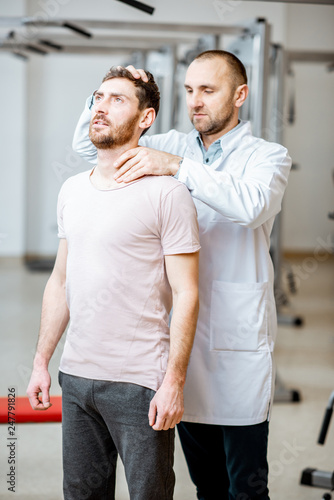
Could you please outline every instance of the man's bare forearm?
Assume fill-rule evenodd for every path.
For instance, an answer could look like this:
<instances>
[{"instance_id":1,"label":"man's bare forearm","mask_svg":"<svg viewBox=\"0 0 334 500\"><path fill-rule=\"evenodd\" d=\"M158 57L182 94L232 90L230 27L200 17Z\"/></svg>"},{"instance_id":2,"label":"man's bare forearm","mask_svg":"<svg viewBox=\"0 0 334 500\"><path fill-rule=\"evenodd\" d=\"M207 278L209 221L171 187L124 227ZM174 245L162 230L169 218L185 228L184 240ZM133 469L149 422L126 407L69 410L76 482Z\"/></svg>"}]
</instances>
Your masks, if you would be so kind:
<instances>
[{"instance_id":1,"label":"man's bare forearm","mask_svg":"<svg viewBox=\"0 0 334 500\"><path fill-rule=\"evenodd\" d=\"M186 374L195 334L199 307L198 289L182 291L174 294L173 301L173 313L170 328L170 347L168 363L164 382L176 384L183 388L186 378Z\"/></svg>"},{"instance_id":2,"label":"man's bare forearm","mask_svg":"<svg viewBox=\"0 0 334 500\"><path fill-rule=\"evenodd\" d=\"M195 333L199 306L197 287L192 290L184 291L173 295L173 314L170 331L170 347L169 356L166 373L161 386L152 400L150 405L149 418L149 422L154 430L166 430L173 427L180 422L184 411L183 398L183 390L186 378L186 374Z\"/></svg>"},{"instance_id":3,"label":"man's bare forearm","mask_svg":"<svg viewBox=\"0 0 334 500\"><path fill-rule=\"evenodd\" d=\"M65 283L61 281L53 275L51 275L44 292L42 307L41 323L37 347L34 363L34 368L46 368L62 335L65 330L69 320L69 313L66 301L66 296Z\"/></svg>"},{"instance_id":4,"label":"man's bare forearm","mask_svg":"<svg viewBox=\"0 0 334 500\"><path fill-rule=\"evenodd\" d=\"M27 392L32 408L36 410L47 410L51 405L49 391L51 383L51 378L48 369L49 362L62 335L65 330L69 320L69 312L66 301L65 280L65 273L59 273L57 263L55 268L47 283L44 293L42 306L41 323L36 354L34 360L32 373L28 387Z\"/></svg>"},{"instance_id":5,"label":"man's bare forearm","mask_svg":"<svg viewBox=\"0 0 334 500\"><path fill-rule=\"evenodd\" d=\"M166 430L173 427L180 422L184 411L183 396L183 390L186 378L187 368L194 339L199 308L198 287L198 262L199 254L197 252L189 254L165 256L166 269L173 295L173 313L170 328L170 348L166 372L163 382L151 402L149 414L149 422L154 430Z\"/></svg>"}]
</instances>

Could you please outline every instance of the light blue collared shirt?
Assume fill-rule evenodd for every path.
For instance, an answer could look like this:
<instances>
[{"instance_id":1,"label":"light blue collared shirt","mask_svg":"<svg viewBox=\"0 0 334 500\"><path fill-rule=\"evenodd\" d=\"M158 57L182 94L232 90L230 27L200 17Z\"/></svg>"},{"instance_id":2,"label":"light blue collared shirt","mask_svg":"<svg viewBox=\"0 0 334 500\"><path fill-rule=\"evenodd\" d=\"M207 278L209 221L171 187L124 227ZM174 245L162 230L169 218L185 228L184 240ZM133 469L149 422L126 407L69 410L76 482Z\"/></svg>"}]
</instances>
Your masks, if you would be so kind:
<instances>
[{"instance_id":1,"label":"light blue collared shirt","mask_svg":"<svg viewBox=\"0 0 334 500\"><path fill-rule=\"evenodd\" d=\"M217 159L221 157L223 152L222 145L222 140L231 133L236 131L241 125L240 119L237 124L234 128L211 144L207 150L205 148L199 132L197 132L196 139L202 153L203 159L203 163L207 165L212 165ZM174 177L178 179L180 172L180 168Z\"/></svg>"},{"instance_id":2,"label":"light blue collared shirt","mask_svg":"<svg viewBox=\"0 0 334 500\"><path fill-rule=\"evenodd\" d=\"M204 146L201 138L199 132L196 138L202 153L203 157L203 163L207 165L210 165L221 156L222 152L221 142L221 138L216 140L213 144L211 144L207 151ZM178 179L180 171L181 166L174 177Z\"/></svg>"},{"instance_id":3,"label":"light blue collared shirt","mask_svg":"<svg viewBox=\"0 0 334 500\"><path fill-rule=\"evenodd\" d=\"M202 152L203 158L203 163L209 165L210 165L217 159L221 156L222 152L221 142L221 138L217 139L214 143L212 143L206 151L199 133L197 136L197 140Z\"/></svg>"}]
</instances>

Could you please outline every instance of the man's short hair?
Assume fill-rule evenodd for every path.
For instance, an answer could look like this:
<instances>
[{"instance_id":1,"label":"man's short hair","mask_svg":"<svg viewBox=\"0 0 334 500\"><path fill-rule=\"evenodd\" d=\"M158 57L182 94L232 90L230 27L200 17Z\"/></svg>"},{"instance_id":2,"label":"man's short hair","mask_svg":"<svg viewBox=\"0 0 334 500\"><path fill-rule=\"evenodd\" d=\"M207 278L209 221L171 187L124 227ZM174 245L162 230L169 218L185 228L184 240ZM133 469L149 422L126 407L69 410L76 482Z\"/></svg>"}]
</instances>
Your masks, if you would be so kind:
<instances>
[{"instance_id":1,"label":"man's short hair","mask_svg":"<svg viewBox=\"0 0 334 500\"><path fill-rule=\"evenodd\" d=\"M136 89L136 95L139 102L138 107L139 111L148 108L154 108L156 115L158 114L160 101L160 94L159 89L154 79L153 75L149 72L145 70L145 72L148 78L148 82L144 82L141 78L137 79L124 67L111 67L101 82L103 83L108 80L115 78L125 78L131 81L134 85ZM149 127L143 131L141 135L144 135L148 131Z\"/></svg>"},{"instance_id":2,"label":"man's short hair","mask_svg":"<svg viewBox=\"0 0 334 500\"><path fill-rule=\"evenodd\" d=\"M240 85L247 84L247 77L246 70L242 62L233 54L229 52L222 50L208 50L196 56L194 60L204 60L217 58L221 58L225 60L228 65L230 70L231 82L235 89Z\"/></svg>"}]
</instances>

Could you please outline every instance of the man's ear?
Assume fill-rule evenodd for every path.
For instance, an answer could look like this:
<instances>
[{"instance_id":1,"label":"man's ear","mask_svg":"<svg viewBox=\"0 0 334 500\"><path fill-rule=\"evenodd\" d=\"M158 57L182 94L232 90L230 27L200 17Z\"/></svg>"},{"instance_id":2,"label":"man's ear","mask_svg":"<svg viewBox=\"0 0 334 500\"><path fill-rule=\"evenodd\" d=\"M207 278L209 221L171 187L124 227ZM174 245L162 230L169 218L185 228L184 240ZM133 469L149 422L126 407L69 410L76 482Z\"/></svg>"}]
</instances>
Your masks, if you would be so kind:
<instances>
[{"instance_id":1,"label":"man's ear","mask_svg":"<svg viewBox=\"0 0 334 500\"><path fill-rule=\"evenodd\" d=\"M155 108L146 108L141 114L141 118L139 122L139 126L141 129L145 129L151 127L154 122L156 117L156 113L154 109Z\"/></svg>"},{"instance_id":2,"label":"man's ear","mask_svg":"<svg viewBox=\"0 0 334 500\"><path fill-rule=\"evenodd\" d=\"M238 86L235 92L235 106L238 108L240 108L243 104L248 96L249 90L248 86L245 84Z\"/></svg>"}]
</instances>

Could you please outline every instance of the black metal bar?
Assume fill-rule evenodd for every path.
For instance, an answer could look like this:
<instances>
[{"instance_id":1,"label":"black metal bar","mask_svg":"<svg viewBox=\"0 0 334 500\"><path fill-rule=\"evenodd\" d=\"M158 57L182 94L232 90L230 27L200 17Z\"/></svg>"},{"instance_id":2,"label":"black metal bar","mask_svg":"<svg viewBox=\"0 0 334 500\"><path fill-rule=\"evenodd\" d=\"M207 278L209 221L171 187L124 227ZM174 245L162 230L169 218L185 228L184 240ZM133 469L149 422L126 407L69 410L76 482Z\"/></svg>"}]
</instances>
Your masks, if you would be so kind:
<instances>
[{"instance_id":1,"label":"black metal bar","mask_svg":"<svg viewBox=\"0 0 334 500\"><path fill-rule=\"evenodd\" d=\"M117 0L119 1L133 7L138 9L151 15L153 14L155 9L152 7L139 1L135 0Z\"/></svg>"},{"instance_id":2,"label":"black metal bar","mask_svg":"<svg viewBox=\"0 0 334 500\"><path fill-rule=\"evenodd\" d=\"M329 425L330 421L332 416L333 410L332 408L327 408L325 413L324 418L321 429L320 434L318 440L318 444L324 444Z\"/></svg>"},{"instance_id":3,"label":"black metal bar","mask_svg":"<svg viewBox=\"0 0 334 500\"><path fill-rule=\"evenodd\" d=\"M39 39L38 42L38 44L44 45L44 46L52 48L58 50L63 50L63 46L60 45L48 40Z\"/></svg>"},{"instance_id":4,"label":"black metal bar","mask_svg":"<svg viewBox=\"0 0 334 500\"><path fill-rule=\"evenodd\" d=\"M92 38L92 34L86 30L78 26L68 22L69 21L66 21L62 23L62 26L67 28L79 34L88 38Z\"/></svg>"},{"instance_id":5,"label":"black metal bar","mask_svg":"<svg viewBox=\"0 0 334 500\"><path fill-rule=\"evenodd\" d=\"M28 51L34 52L40 55L47 55L48 53L49 52L41 48L31 44L25 44L21 47L25 50L29 50Z\"/></svg>"}]
</instances>

